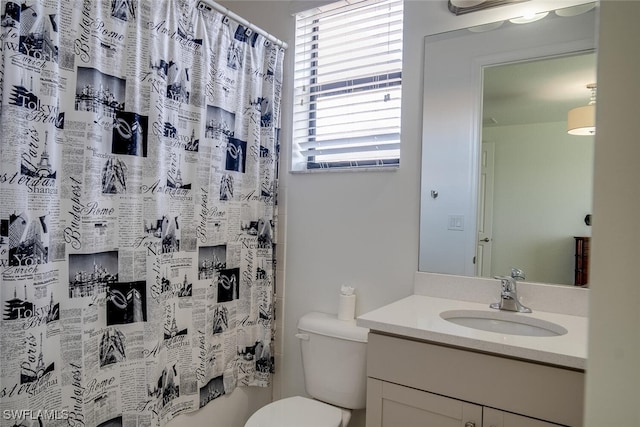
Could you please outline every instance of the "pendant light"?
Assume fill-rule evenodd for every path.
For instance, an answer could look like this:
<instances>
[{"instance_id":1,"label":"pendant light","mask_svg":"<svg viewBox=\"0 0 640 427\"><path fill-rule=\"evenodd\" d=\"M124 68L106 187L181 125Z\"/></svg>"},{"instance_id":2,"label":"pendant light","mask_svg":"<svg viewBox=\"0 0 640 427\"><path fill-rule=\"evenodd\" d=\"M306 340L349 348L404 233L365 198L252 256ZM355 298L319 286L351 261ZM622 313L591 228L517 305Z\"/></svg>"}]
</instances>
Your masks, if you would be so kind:
<instances>
[{"instance_id":1,"label":"pendant light","mask_svg":"<svg viewBox=\"0 0 640 427\"><path fill-rule=\"evenodd\" d=\"M568 112L568 119L567 132L572 135L595 135L595 114L596 92L596 83L587 85L587 88L591 90L591 96L589 104L585 106L572 109Z\"/></svg>"}]
</instances>

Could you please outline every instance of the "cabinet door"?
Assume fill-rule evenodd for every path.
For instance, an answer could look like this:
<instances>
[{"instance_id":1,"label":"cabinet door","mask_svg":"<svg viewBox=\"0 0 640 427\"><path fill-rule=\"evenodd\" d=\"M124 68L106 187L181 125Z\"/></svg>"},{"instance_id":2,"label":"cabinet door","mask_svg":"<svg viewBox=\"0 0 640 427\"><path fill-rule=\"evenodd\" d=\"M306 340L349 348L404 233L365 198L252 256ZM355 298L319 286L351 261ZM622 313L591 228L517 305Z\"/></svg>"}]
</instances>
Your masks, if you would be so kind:
<instances>
[{"instance_id":1,"label":"cabinet door","mask_svg":"<svg viewBox=\"0 0 640 427\"><path fill-rule=\"evenodd\" d=\"M490 408L485 407L483 414L483 427L559 427L561 425L519 415Z\"/></svg>"},{"instance_id":2,"label":"cabinet door","mask_svg":"<svg viewBox=\"0 0 640 427\"><path fill-rule=\"evenodd\" d=\"M374 379L368 377L366 427L482 427L482 407L462 401Z\"/></svg>"}]
</instances>

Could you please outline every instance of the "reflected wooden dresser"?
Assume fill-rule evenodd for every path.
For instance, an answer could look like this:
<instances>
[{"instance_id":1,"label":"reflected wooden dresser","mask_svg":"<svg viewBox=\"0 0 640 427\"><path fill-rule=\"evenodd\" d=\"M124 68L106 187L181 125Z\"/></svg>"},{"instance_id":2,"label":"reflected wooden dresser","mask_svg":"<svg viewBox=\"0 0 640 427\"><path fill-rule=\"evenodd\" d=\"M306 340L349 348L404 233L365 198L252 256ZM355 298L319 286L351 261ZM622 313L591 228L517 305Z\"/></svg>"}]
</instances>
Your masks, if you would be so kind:
<instances>
[{"instance_id":1,"label":"reflected wooden dresser","mask_svg":"<svg viewBox=\"0 0 640 427\"><path fill-rule=\"evenodd\" d=\"M575 241L575 277L574 284L577 286L588 286L589 266L590 237L574 237Z\"/></svg>"}]
</instances>

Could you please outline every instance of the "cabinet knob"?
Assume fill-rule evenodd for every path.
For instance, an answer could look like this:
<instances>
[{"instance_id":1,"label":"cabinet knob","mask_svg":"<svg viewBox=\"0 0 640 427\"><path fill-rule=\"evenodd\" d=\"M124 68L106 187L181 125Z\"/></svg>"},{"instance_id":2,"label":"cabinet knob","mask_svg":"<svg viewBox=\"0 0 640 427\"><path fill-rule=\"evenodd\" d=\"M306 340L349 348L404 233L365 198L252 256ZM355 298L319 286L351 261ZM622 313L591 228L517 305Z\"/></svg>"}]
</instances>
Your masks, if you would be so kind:
<instances>
[{"instance_id":1,"label":"cabinet knob","mask_svg":"<svg viewBox=\"0 0 640 427\"><path fill-rule=\"evenodd\" d=\"M476 426L475 422L472 422L470 421L465 423L464 427L476 427Z\"/></svg>"}]
</instances>

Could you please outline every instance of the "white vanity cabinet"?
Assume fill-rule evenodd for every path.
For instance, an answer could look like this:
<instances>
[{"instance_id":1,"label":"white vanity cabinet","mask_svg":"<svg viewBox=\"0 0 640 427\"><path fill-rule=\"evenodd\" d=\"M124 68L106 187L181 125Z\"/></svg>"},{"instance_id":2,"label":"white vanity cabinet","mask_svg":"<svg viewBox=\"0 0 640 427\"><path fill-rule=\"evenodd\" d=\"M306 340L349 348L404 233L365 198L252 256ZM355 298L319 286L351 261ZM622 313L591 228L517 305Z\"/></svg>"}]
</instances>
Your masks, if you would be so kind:
<instances>
[{"instance_id":1,"label":"white vanity cabinet","mask_svg":"<svg viewBox=\"0 0 640 427\"><path fill-rule=\"evenodd\" d=\"M581 426L584 390L584 371L542 364L428 342L373 332L369 333L367 372L367 427L526 427Z\"/></svg>"},{"instance_id":2,"label":"white vanity cabinet","mask_svg":"<svg viewBox=\"0 0 640 427\"><path fill-rule=\"evenodd\" d=\"M482 425L483 410L481 406L427 392L371 378L367 379L367 404L366 427L375 427L478 427Z\"/></svg>"},{"instance_id":3,"label":"white vanity cabinet","mask_svg":"<svg viewBox=\"0 0 640 427\"><path fill-rule=\"evenodd\" d=\"M485 407L483 410L483 427L558 427L558 424L552 423L531 418L507 412Z\"/></svg>"}]
</instances>

